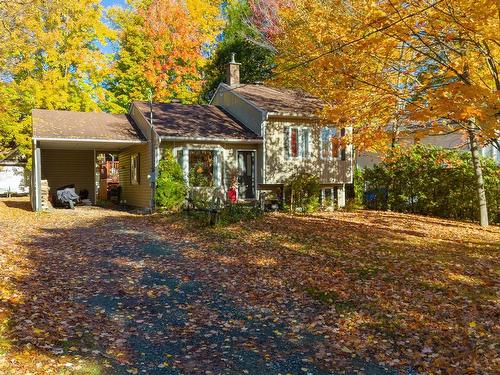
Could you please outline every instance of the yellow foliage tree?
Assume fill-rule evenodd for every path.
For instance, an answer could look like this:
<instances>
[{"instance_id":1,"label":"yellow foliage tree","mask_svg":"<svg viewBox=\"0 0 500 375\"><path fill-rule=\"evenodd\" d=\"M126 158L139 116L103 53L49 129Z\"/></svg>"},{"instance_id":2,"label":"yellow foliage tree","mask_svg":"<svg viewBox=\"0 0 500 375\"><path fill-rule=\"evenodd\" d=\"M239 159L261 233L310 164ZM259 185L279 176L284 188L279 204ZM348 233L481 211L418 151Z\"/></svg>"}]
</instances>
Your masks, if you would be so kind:
<instances>
[{"instance_id":1,"label":"yellow foliage tree","mask_svg":"<svg viewBox=\"0 0 500 375\"><path fill-rule=\"evenodd\" d=\"M0 1L0 142L5 147L20 146L23 153L30 155L31 121L31 108L62 109L84 111L102 110L106 97L106 91L100 83L109 72L110 59L99 48L99 43L104 44L109 38L113 38L113 32L101 22L102 9L99 0L33 0L29 1Z\"/></svg>"},{"instance_id":2,"label":"yellow foliage tree","mask_svg":"<svg viewBox=\"0 0 500 375\"><path fill-rule=\"evenodd\" d=\"M354 126L354 140L358 149L379 148L395 142L402 132L419 130L421 133L463 131L469 138L476 175L481 225L487 225L487 209L477 143L496 142L500 128L498 116L500 109L498 93L500 88L498 65L500 55L498 2L494 0L453 0L413 1L383 0L375 3L364 0L292 0L280 9L279 32L275 33L272 42L279 52L277 80L283 84L301 87L324 100L327 105L323 114L328 121L349 123Z\"/></svg>"}]
</instances>

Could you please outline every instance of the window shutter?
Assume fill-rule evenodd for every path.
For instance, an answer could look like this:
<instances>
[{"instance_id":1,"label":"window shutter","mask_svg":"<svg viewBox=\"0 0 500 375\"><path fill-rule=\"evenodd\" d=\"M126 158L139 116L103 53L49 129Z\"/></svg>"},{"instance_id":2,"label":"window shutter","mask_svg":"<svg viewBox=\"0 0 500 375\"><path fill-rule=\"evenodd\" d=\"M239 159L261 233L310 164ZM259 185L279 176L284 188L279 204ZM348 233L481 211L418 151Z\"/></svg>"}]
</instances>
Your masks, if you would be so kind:
<instances>
[{"instance_id":1,"label":"window shutter","mask_svg":"<svg viewBox=\"0 0 500 375\"><path fill-rule=\"evenodd\" d=\"M290 128L286 126L284 128L284 147L285 159L288 159L290 156Z\"/></svg>"},{"instance_id":2,"label":"window shutter","mask_svg":"<svg viewBox=\"0 0 500 375\"><path fill-rule=\"evenodd\" d=\"M304 131L304 142L305 152L304 156L308 159L311 155L311 132L310 128L305 128Z\"/></svg>"}]
</instances>

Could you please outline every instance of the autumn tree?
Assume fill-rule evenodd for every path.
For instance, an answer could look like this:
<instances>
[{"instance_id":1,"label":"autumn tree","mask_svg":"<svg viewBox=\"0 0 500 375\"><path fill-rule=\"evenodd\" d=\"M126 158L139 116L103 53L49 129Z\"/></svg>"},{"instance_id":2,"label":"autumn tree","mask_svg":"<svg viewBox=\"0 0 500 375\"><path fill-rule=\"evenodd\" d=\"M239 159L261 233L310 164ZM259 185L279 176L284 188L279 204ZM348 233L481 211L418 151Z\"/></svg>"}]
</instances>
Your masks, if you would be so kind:
<instances>
[{"instance_id":1,"label":"autumn tree","mask_svg":"<svg viewBox=\"0 0 500 375\"><path fill-rule=\"evenodd\" d=\"M468 136L475 172L481 225L488 225L485 194L478 152L479 143L495 142L499 129L498 73L499 45L499 6L494 0L476 1L435 0L431 2L386 0L378 2L330 0L294 0L279 9L278 18L264 24L277 25L271 36L272 43L279 52L276 80L282 84L301 87L325 101L324 117L330 122L347 122L355 126L354 140L358 149L384 147L406 132L418 131L422 134L461 131Z\"/></svg>"},{"instance_id":2,"label":"autumn tree","mask_svg":"<svg viewBox=\"0 0 500 375\"><path fill-rule=\"evenodd\" d=\"M274 65L274 59L275 51L267 45L258 28L253 25L252 20L254 16L247 0L230 0L224 9L225 13L225 25L217 47L204 69L205 79L205 83L203 89L203 100L209 101L216 89L219 83L224 81L226 64L231 60L231 54L235 53L237 61L241 63L240 82L252 83L269 79Z\"/></svg>"},{"instance_id":3,"label":"autumn tree","mask_svg":"<svg viewBox=\"0 0 500 375\"><path fill-rule=\"evenodd\" d=\"M185 103L197 102L202 84L202 69L206 61L206 57L220 31L221 24L220 9L220 1L184 0L131 0L127 9L114 7L108 14L118 28L120 46L114 66L114 73L108 81L108 86L115 96L117 104L126 109L132 100L144 100L148 98L149 92L153 90L153 99L162 102L178 99Z\"/></svg>"},{"instance_id":4,"label":"autumn tree","mask_svg":"<svg viewBox=\"0 0 500 375\"><path fill-rule=\"evenodd\" d=\"M28 1L16 0L14 1L0 1L0 135L1 147L8 148L19 146L24 154L30 155L31 121L31 108L60 109L90 111L105 109L106 90L101 85L103 79L108 73L109 59L99 48L99 44L104 44L114 33L101 22L102 9L99 0L34 0Z\"/></svg>"}]
</instances>

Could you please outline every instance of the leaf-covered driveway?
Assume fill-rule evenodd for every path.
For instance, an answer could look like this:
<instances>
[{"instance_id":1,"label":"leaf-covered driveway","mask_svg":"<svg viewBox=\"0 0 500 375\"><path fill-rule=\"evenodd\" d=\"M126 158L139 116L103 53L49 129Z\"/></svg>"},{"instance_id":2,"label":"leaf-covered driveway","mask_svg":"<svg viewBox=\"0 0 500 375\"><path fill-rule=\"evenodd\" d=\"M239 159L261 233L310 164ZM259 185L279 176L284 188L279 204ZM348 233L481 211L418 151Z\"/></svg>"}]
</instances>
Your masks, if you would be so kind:
<instances>
[{"instance_id":1,"label":"leaf-covered driveway","mask_svg":"<svg viewBox=\"0 0 500 375\"><path fill-rule=\"evenodd\" d=\"M133 215L129 213L93 208L37 214L29 212L26 199L0 199L0 271L1 279L0 374L49 373L250 374L411 373L493 373L496 359L495 337L498 333L498 227L483 232L473 225L401 215L368 212L327 214L308 217L270 215L263 220L219 229L202 229L183 219Z\"/></svg>"}]
</instances>

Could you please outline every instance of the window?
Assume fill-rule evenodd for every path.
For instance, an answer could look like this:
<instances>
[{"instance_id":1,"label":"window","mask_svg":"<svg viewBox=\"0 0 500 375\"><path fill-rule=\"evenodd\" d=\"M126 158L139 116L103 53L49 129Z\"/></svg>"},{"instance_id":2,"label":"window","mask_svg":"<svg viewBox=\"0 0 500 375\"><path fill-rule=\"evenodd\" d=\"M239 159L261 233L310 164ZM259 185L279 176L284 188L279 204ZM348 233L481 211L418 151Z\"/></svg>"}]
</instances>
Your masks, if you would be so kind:
<instances>
[{"instance_id":1,"label":"window","mask_svg":"<svg viewBox=\"0 0 500 375\"><path fill-rule=\"evenodd\" d=\"M320 138L320 154L322 159L326 159L331 158L332 154L332 140L336 133L336 129L334 128L323 128L321 129Z\"/></svg>"},{"instance_id":2,"label":"window","mask_svg":"<svg viewBox=\"0 0 500 375\"><path fill-rule=\"evenodd\" d=\"M322 128L321 130L320 141L321 149L320 151L322 159L334 159L338 158L341 160L346 160L346 146L343 139L346 134L345 128L341 128L339 136L337 136L337 130L334 128Z\"/></svg>"},{"instance_id":3,"label":"window","mask_svg":"<svg viewBox=\"0 0 500 375\"><path fill-rule=\"evenodd\" d=\"M310 157L310 129L306 127L285 127L284 132L285 130L284 144L285 142L285 153L287 157L295 158Z\"/></svg>"},{"instance_id":4,"label":"window","mask_svg":"<svg viewBox=\"0 0 500 375\"><path fill-rule=\"evenodd\" d=\"M321 205L324 207L329 207L334 206L335 202L335 191L333 187L329 187L331 188L323 188L321 192Z\"/></svg>"},{"instance_id":5,"label":"window","mask_svg":"<svg viewBox=\"0 0 500 375\"><path fill-rule=\"evenodd\" d=\"M214 151L208 150L189 150L189 185L195 187L210 187L214 185Z\"/></svg>"},{"instance_id":6,"label":"window","mask_svg":"<svg viewBox=\"0 0 500 375\"><path fill-rule=\"evenodd\" d=\"M138 185L140 182L140 177L139 158L139 154L134 154L132 155L131 156L131 173L130 178L131 176L131 181L130 181L132 185Z\"/></svg>"}]
</instances>

